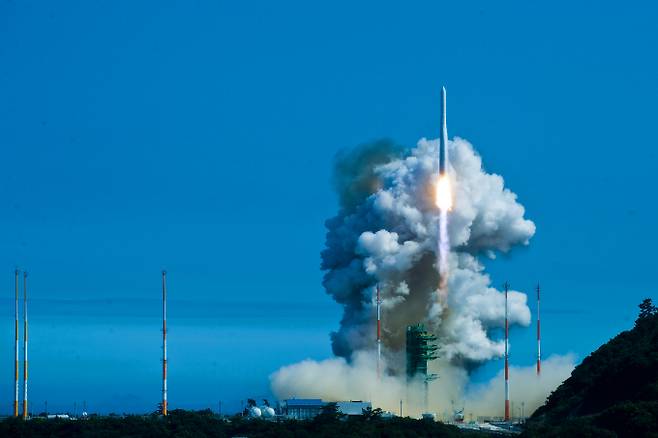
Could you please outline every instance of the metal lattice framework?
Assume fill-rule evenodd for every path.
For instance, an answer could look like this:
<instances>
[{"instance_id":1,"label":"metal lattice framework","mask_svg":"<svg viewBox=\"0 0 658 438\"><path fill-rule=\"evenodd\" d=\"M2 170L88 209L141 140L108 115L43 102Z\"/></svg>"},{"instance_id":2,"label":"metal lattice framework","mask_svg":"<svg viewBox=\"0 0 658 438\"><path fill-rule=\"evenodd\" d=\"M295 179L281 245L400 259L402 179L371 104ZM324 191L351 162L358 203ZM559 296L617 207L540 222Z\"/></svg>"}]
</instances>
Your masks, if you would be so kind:
<instances>
[{"instance_id":1,"label":"metal lattice framework","mask_svg":"<svg viewBox=\"0 0 658 438\"><path fill-rule=\"evenodd\" d=\"M426 381L432 381L438 377L434 374L428 374L428 362L438 358L438 347L436 344L437 339L435 335L426 331L422 324L412 325L407 327L406 338L407 376L408 379L412 379L419 375L423 376Z\"/></svg>"}]
</instances>

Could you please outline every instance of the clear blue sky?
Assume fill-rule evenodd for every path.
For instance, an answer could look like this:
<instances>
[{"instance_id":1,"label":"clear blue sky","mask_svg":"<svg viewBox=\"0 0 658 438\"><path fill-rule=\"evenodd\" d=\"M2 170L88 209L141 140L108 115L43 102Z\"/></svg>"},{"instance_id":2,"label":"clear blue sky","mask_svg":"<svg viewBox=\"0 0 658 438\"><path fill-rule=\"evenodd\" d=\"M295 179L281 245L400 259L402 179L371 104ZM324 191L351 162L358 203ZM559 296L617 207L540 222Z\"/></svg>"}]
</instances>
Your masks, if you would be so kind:
<instances>
[{"instance_id":1,"label":"clear blue sky","mask_svg":"<svg viewBox=\"0 0 658 438\"><path fill-rule=\"evenodd\" d=\"M32 298L31 398L38 412L47 398L50 410L69 410L86 400L91 411L148 411L159 401L159 270L170 272L170 397L172 407L239 407L239 399L268 394L267 375L282 365L308 357L321 359L330 355L328 332L337 327L339 308L322 292L318 257L324 241L324 220L335 212L336 202L330 183L331 161L337 149L384 137L412 146L420 137L437 137L439 87L445 83L450 93L449 132L472 141L483 156L486 169L503 175L539 228L530 247L488 264L495 281L528 291L538 279L544 286L544 354L575 352L580 358L633 321L640 298L656 295L655 274L657 142L655 128L658 81L656 6L626 2L552 2L544 8L527 2L364 2L252 2L86 1L58 3L11 0L0 3L0 267L4 268L2 325L7 338L0 345L0 413L9 411L12 395L13 268L29 269ZM514 331L512 363L530 365L534 356L533 329Z\"/></svg>"}]
</instances>

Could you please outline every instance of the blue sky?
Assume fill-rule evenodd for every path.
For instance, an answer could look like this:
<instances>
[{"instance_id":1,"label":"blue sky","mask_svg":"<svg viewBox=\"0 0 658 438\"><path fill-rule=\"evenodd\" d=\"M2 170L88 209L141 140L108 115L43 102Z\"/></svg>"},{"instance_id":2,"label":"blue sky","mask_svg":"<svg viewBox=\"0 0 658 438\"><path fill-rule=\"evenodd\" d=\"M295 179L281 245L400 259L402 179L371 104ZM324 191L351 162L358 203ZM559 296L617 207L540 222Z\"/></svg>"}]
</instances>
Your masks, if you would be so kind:
<instances>
[{"instance_id":1,"label":"blue sky","mask_svg":"<svg viewBox=\"0 0 658 438\"><path fill-rule=\"evenodd\" d=\"M384 137L412 146L420 137L437 137L439 87L445 83L450 93L449 132L473 142L489 171L501 173L539 228L529 247L487 263L494 280L528 292L539 279L544 287L544 354L574 352L581 358L633 321L640 298L656 295L654 284L656 138L654 128L658 90L656 7L625 2L554 2L545 7L525 2L415 2L411 5L394 2L65 2L4 1L0 6L0 204L0 266L4 266L4 323L7 342L0 344L0 394L6 394L0 412L9 412L12 390L13 268L18 265L29 270L32 298L31 399L37 412L47 399L51 410L66 410L86 400L91 411L148 411L159 401L159 272L165 267L170 274L170 395L172 407L215 407L220 399L232 410L246 397L268 395L267 375L282 365L308 357L322 358L330 356L328 332L337 327L340 310L322 291L318 257L324 241L324 220L335 212L336 202L330 183L331 162L337 150ZM530 365L534 356L533 329L514 331L512 363ZM480 372L494 372L497 363Z\"/></svg>"}]
</instances>

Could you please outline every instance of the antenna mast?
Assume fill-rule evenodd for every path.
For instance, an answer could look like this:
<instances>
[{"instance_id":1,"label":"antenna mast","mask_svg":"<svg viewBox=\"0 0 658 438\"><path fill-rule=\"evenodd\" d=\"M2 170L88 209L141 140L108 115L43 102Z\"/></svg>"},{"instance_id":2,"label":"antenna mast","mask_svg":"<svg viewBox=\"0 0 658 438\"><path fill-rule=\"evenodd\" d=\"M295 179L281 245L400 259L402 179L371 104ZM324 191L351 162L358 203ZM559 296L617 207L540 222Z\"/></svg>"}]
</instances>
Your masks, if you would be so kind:
<instances>
[{"instance_id":1,"label":"antenna mast","mask_svg":"<svg viewBox=\"0 0 658 438\"><path fill-rule=\"evenodd\" d=\"M541 342L540 319L540 286L538 283L536 288L537 294L537 359L536 372L539 377L541 370Z\"/></svg>"},{"instance_id":2,"label":"antenna mast","mask_svg":"<svg viewBox=\"0 0 658 438\"><path fill-rule=\"evenodd\" d=\"M15 390L13 406L13 416L18 418L19 412L19 338L19 271L17 268L15 271L15 363L14 384Z\"/></svg>"},{"instance_id":3,"label":"antenna mast","mask_svg":"<svg viewBox=\"0 0 658 438\"><path fill-rule=\"evenodd\" d=\"M505 287L505 340L504 344L505 350L504 366L505 382L505 407L504 420L509 422L510 418L510 396L509 387L509 352L508 347L509 331L508 308L508 298L509 282L505 282L504 289Z\"/></svg>"},{"instance_id":4,"label":"antenna mast","mask_svg":"<svg viewBox=\"0 0 658 438\"><path fill-rule=\"evenodd\" d=\"M24 386L23 409L23 414L22 412L23 419L27 419L28 415L28 324L27 301L27 278L28 274L24 271L23 275L24 295L24 369L23 382Z\"/></svg>"},{"instance_id":5,"label":"antenna mast","mask_svg":"<svg viewBox=\"0 0 658 438\"><path fill-rule=\"evenodd\" d=\"M376 289L376 299L377 321L377 374L378 378L381 378L381 305L380 288L378 282Z\"/></svg>"},{"instance_id":6,"label":"antenna mast","mask_svg":"<svg viewBox=\"0 0 658 438\"><path fill-rule=\"evenodd\" d=\"M162 341L163 349L163 358L162 363L163 367L162 372L162 412L163 416L168 416L167 383L167 343L166 336L167 332L166 315L167 311L166 302L166 271L162 270L162 327L163 337Z\"/></svg>"}]
</instances>

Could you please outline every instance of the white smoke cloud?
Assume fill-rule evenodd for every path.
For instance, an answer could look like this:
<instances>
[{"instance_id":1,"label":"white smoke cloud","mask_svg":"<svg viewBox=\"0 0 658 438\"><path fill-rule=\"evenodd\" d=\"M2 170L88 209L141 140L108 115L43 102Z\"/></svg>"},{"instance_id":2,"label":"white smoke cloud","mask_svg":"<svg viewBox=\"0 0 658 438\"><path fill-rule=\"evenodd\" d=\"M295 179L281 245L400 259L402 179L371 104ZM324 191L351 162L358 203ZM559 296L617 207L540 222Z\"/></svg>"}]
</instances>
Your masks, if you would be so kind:
<instances>
[{"instance_id":1,"label":"white smoke cloud","mask_svg":"<svg viewBox=\"0 0 658 438\"><path fill-rule=\"evenodd\" d=\"M398 412L401 399L405 415L419 415L424 409L422 381L407 382L404 377L385 375L378 379L376 369L376 355L371 352L356 352L351 363L342 358L336 358L320 361L306 360L280 369L270 377L273 391L278 398L314 398L320 395L326 401L352 400L356 399L371 400L374 406L393 412ZM461 369L447 364L442 369L442 378L432 383L430 396L431 406L449 406L450 400L461 398L461 390L467 381L467 373Z\"/></svg>"},{"instance_id":2,"label":"white smoke cloud","mask_svg":"<svg viewBox=\"0 0 658 438\"><path fill-rule=\"evenodd\" d=\"M351 363L341 357L319 361L307 360L282 368L270 376L273 391L279 399L293 398L314 398L321 397L326 401L355 400L371 400L375 406L394 413L399 412L399 402L403 401L404 414L417 417L424 411L423 390L422 383L418 381L407 382L404 376L384 375L379 381L376 371L376 355L372 352L356 352ZM452 408L463 409L466 415L503 417L504 412L503 396L504 392L504 375L502 370L488 381L480 384L469 385L467 371L444 360L431 363L431 372L439 372L440 378L430 384L429 401L430 410L446 420L451 420ZM514 416L519 416L521 407L526 415L530 415L543 404L550 393L569 376L574 367L574 357L570 355L554 355L543 361L542 374L537 376L534 366L524 367L510 367L511 399L514 405Z\"/></svg>"},{"instance_id":3,"label":"white smoke cloud","mask_svg":"<svg viewBox=\"0 0 658 438\"><path fill-rule=\"evenodd\" d=\"M565 380L569 377L575 366L575 357L571 354L565 355L553 355L542 361L542 370L541 375L537 377L535 366L523 367L510 366L510 397L514 404L513 416L519 416L523 408L526 415L530 415L539 407L544 404L548 395ZM501 402L501 394L504 394L504 374L502 370L489 381L484 384L476 385L469 389L466 399L467 410L484 416L502 416L504 412L504 406Z\"/></svg>"},{"instance_id":4,"label":"white smoke cloud","mask_svg":"<svg viewBox=\"0 0 658 438\"><path fill-rule=\"evenodd\" d=\"M375 233L368 231L362 233L358 238L356 252L361 255L366 256L363 262L366 273L371 275L375 275L379 272L388 270L394 272L405 271L411 267L413 263L420 253L420 247L417 242L410 240L405 241L401 246L398 241L399 237L396 232L389 232L386 230L380 230Z\"/></svg>"},{"instance_id":5,"label":"white smoke cloud","mask_svg":"<svg viewBox=\"0 0 658 438\"><path fill-rule=\"evenodd\" d=\"M535 232L535 224L524 217L525 210L513 192L506 188L502 177L485 171L480 157L466 140L456 138L448 144L450 160L449 176L454 192L454 205L449 215L448 232L452 246L447 262L449 275L446 292L438 289L437 259L438 213L434 199L437 170L438 141L422 139L410 150L404 150L384 141L338 154L335 179L341 207L337 215L327 221L326 249L322 253L322 268L326 271L323 284L327 292L344 310L339 329L331 335L333 351L339 357L322 362L306 361L283 368L271 376L273 389L278 396L321 396L328 399L375 398L376 387L387 387L387 394L376 394L380 406L396 406L403 394L409 391L405 378L397 377L405 374L404 349L406 326L421 323L438 336L441 358L430 365L439 367L440 380L433 383L433 393L440 392L450 398L461 397L469 378L465 367L503 356L504 343L493 335L504 325L504 293L493 287L479 256L495 257L497 252L508 252L516 245L526 245ZM375 343L374 319L375 313L374 288L380 284L382 299L382 340L386 364L385 385L379 385L373 373L375 366L368 366ZM531 324L526 294L511 289L509 296L509 323L524 326ZM436 400L444 405L448 399Z\"/></svg>"},{"instance_id":6,"label":"white smoke cloud","mask_svg":"<svg viewBox=\"0 0 658 438\"><path fill-rule=\"evenodd\" d=\"M455 190L454 207L450 214L448 230L453 247L449 260L448 301L442 300L437 291L436 255L437 249L438 213L433 200L438 142L421 139L416 147L405 153L392 154L390 145L381 143L349 154L342 153L337 164L340 195L343 205L337 216L327 221L327 248L322 253L325 289L345 309L339 330L332 335L334 354L349 359L353 352L370 348L373 344L373 331L366 328L372 325L373 311L372 288L378 282L382 288L384 317L387 334L382 341L389 351L400 350L407 324L423 322L439 335L443 353L451 360L481 361L501 356L503 343L491 339L490 330L502 326L504 315L503 293L491 287L491 281L477 257L481 253L508 252L514 245L526 245L535 231L534 223L524 218L524 208L517 202L515 194L505 188L502 177L484 172L481 160L467 141L457 138L449 143L451 162L450 174ZM530 315L523 293L512 291L509 295L510 324L529 325ZM390 152L385 160L380 149ZM369 154L378 158L374 162L368 159ZM391 363L392 368L400 370L399 364ZM398 293L401 287L408 293Z\"/></svg>"},{"instance_id":7,"label":"white smoke cloud","mask_svg":"<svg viewBox=\"0 0 658 438\"><path fill-rule=\"evenodd\" d=\"M394 376L384 375L380 384L377 377L375 355L370 352L357 352L350 363L341 357L319 361L307 360L291 365L282 368L271 376L272 390L278 398L314 398L320 396L326 401L355 400L353 399L371 400L378 399L378 405L386 406L391 409L398 405L399 400L406 398L406 386L402 380Z\"/></svg>"}]
</instances>

